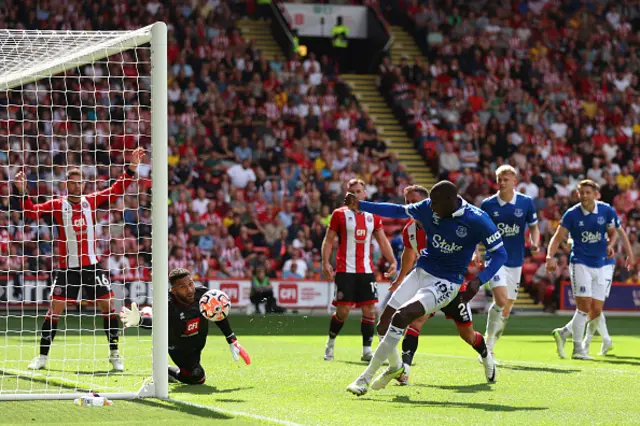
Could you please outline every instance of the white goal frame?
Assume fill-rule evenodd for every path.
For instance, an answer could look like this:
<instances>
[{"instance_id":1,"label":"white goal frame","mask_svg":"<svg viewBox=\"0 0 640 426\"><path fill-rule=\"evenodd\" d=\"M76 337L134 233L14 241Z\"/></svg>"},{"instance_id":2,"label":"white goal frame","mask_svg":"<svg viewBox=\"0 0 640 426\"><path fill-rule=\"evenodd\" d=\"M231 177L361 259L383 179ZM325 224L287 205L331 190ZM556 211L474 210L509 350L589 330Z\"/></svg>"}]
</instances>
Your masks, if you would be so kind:
<instances>
[{"instance_id":1,"label":"white goal frame","mask_svg":"<svg viewBox=\"0 0 640 426\"><path fill-rule=\"evenodd\" d=\"M100 60L112 55L149 43L151 47L151 116L152 228L152 283L153 297L152 362L152 380L146 384L137 392L101 392L100 395L112 399L134 399L143 397L168 398L168 290L168 224L167 217L168 213L167 196L168 192L167 115L167 25L162 22L157 22L152 25L133 31L121 31L122 35L116 38L108 38L102 43L93 44L56 60L40 63L22 70L0 76L0 90L4 91L61 73L67 70ZM40 37L54 39L65 35L84 34L99 36L101 31L90 32L80 31L44 31L0 30L0 45L4 44L10 37L27 36L36 34ZM87 393L74 392L54 394L0 394L0 401L70 399L77 398ZM7 59L0 56L0 73L3 68L1 63Z\"/></svg>"}]
</instances>

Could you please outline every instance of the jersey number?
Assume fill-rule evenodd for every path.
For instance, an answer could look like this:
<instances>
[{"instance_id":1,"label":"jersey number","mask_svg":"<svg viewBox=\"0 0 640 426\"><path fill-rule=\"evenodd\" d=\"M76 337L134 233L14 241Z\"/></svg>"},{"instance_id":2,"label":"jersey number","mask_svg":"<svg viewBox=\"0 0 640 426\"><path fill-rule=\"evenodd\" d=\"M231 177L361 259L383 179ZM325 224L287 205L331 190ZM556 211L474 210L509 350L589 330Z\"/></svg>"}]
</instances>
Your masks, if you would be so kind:
<instances>
[{"instance_id":1,"label":"jersey number","mask_svg":"<svg viewBox=\"0 0 640 426\"><path fill-rule=\"evenodd\" d=\"M101 286L109 288L111 286L110 285L109 281L105 275L100 274L95 276L96 285L99 286Z\"/></svg>"},{"instance_id":2,"label":"jersey number","mask_svg":"<svg viewBox=\"0 0 640 426\"><path fill-rule=\"evenodd\" d=\"M461 303L458 305L460 316L460 318L465 322L470 320L469 318L469 314L467 309L467 305L463 303Z\"/></svg>"}]
</instances>

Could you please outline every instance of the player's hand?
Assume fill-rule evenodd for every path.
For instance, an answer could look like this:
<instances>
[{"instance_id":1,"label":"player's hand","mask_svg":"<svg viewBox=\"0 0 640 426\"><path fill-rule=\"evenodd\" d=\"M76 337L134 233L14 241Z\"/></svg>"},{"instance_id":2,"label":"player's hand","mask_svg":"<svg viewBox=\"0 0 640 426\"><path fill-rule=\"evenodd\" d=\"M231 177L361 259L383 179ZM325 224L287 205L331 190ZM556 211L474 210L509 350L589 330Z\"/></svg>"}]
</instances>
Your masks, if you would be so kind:
<instances>
[{"instance_id":1,"label":"player's hand","mask_svg":"<svg viewBox=\"0 0 640 426\"><path fill-rule=\"evenodd\" d=\"M231 353L235 361L237 361L241 358L243 359L246 365L249 365L251 362L249 354L246 351L239 343L237 340L229 345Z\"/></svg>"},{"instance_id":2,"label":"player's hand","mask_svg":"<svg viewBox=\"0 0 640 426\"><path fill-rule=\"evenodd\" d=\"M607 247L607 256L610 260L611 259L615 256L615 251L613 247Z\"/></svg>"},{"instance_id":3,"label":"player's hand","mask_svg":"<svg viewBox=\"0 0 640 426\"><path fill-rule=\"evenodd\" d=\"M347 207L352 210L359 210L359 201L354 193L348 192L347 192L344 199L344 202Z\"/></svg>"},{"instance_id":4,"label":"player's hand","mask_svg":"<svg viewBox=\"0 0 640 426\"><path fill-rule=\"evenodd\" d=\"M530 248L531 254L534 255L538 254L540 251L540 250L539 246L535 245L536 244L531 243Z\"/></svg>"},{"instance_id":5,"label":"player's hand","mask_svg":"<svg viewBox=\"0 0 640 426\"><path fill-rule=\"evenodd\" d=\"M140 147L137 147L133 152L131 157L130 168L135 170L141 162L145 157L145 153L144 148Z\"/></svg>"},{"instance_id":6,"label":"player's hand","mask_svg":"<svg viewBox=\"0 0 640 426\"><path fill-rule=\"evenodd\" d=\"M17 188L21 194L24 194L26 189L26 176L24 172L23 171L19 171L14 178L14 183Z\"/></svg>"},{"instance_id":7,"label":"player's hand","mask_svg":"<svg viewBox=\"0 0 640 426\"><path fill-rule=\"evenodd\" d=\"M548 257L546 260L546 265L545 263L546 270L548 273L552 273L556 271L558 265L557 264L557 260L554 258L556 257Z\"/></svg>"},{"instance_id":8,"label":"player's hand","mask_svg":"<svg viewBox=\"0 0 640 426\"><path fill-rule=\"evenodd\" d=\"M468 283L465 290L460 295L460 299L462 303L466 304L474 298L482 284L478 278L474 278Z\"/></svg>"},{"instance_id":9,"label":"player's hand","mask_svg":"<svg viewBox=\"0 0 640 426\"><path fill-rule=\"evenodd\" d=\"M323 263L322 270L324 275L327 280L332 281L334 278L335 274L333 268L331 264L327 262L328 263Z\"/></svg>"},{"instance_id":10,"label":"player's hand","mask_svg":"<svg viewBox=\"0 0 640 426\"><path fill-rule=\"evenodd\" d=\"M134 301L131 305L131 309L125 308L127 307L122 307L120 314L121 321L123 322L125 328L130 327L139 327L141 320L141 315L137 305Z\"/></svg>"},{"instance_id":11,"label":"player's hand","mask_svg":"<svg viewBox=\"0 0 640 426\"><path fill-rule=\"evenodd\" d=\"M394 277L396 275L397 271L397 262L395 261L391 263L384 274L384 277L388 279L390 279Z\"/></svg>"},{"instance_id":12,"label":"player's hand","mask_svg":"<svg viewBox=\"0 0 640 426\"><path fill-rule=\"evenodd\" d=\"M401 285L405 278L405 275L399 275L394 279L389 288L389 292L393 292Z\"/></svg>"},{"instance_id":13,"label":"player's hand","mask_svg":"<svg viewBox=\"0 0 640 426\"><path fill-rule=\"evenodd\" d=\"M631 256L627 256L626 259L625 265L628 271L632 271L634 269L635 263L635 258L632 254Z\"/></svg>"}]
</instances>

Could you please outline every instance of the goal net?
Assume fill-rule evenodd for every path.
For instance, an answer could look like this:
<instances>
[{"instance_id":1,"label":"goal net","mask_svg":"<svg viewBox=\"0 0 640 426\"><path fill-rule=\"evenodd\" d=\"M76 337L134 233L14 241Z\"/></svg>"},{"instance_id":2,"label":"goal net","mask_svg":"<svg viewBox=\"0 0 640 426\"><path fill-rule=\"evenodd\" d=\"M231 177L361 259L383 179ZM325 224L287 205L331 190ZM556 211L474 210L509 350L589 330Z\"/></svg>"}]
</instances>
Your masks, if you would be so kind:
<instances>
[{"instance_id":1,"label":"goal net","mask_svg":"<svg viewBox=\"0 0 640 426\"><path fill-rule=\"evenodd\" d=\"M0 399L70 399L91 391L115 398L167 397L167 160L166 133L167 119L166 24L158 23L138 30L109 32L0 30ZM117 314L123 306L134 302L141 307L153 305L154 329L123 329ZM137 167L138 147L146 154Z\"/></svg>"}]
</instances>

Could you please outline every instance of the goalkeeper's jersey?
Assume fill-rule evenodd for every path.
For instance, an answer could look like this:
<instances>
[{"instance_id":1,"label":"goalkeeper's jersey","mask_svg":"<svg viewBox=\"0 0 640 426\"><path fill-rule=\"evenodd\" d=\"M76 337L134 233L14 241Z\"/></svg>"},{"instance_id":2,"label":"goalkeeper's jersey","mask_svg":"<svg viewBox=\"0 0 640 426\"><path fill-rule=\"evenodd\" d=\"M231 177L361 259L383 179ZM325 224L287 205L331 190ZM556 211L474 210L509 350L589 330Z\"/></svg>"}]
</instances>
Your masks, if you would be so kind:
<instances>
[{"instance_id":1,"label":"goalkeeper's jersey","mask_svg":"<svg viewBox=\"0 0 640 426\"><path fill-rule=\"evenodd\" d=\"M170 293L168 302L169 314L168 320L169 328L169 350L201 351L205 346L209 328L209 321L201 315L199 307L199 300L209 289L205 287L197 286L195 293L195 301L189 305L185 305L181 303Z\"/></svg>"}]
</instances>

